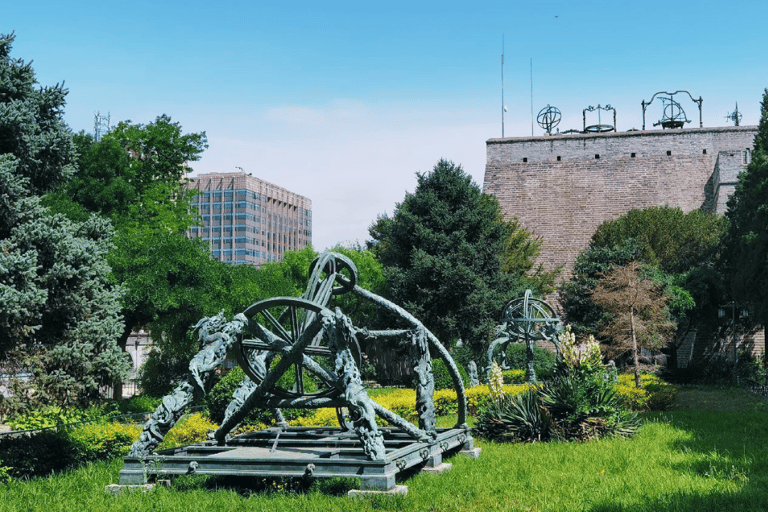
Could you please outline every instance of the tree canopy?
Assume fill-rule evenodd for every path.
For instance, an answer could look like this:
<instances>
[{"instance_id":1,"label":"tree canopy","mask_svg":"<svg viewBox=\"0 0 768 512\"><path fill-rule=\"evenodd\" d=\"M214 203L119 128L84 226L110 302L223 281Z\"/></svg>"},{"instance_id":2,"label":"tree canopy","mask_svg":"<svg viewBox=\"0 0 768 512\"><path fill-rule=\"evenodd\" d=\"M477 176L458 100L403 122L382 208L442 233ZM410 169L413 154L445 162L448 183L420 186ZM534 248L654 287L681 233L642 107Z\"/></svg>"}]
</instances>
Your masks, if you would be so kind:
<instances>
[{"instance_id":1,"label":"tree canopy","mask_svg":"<svg viewBox=\"0 0 768 512\"><path fill-rule=\"evenodd\" d=\"M429 173L417 173L417 188L397 204L392 217L383 214L368 230L372 238L368 245L383 266L387 296L414 314L445 343L460 338L478 350L482 349L490 339L504 304L531 286L539 291L554 279L552 275L530 276L537 253L537 241L515 223L504 222L498 200L483 193L461 166L441 159Z\"/></svg>"},{"instance_id":2,"label":"tree canopy","mask_svg":"<svg viewBox=\"0 0 768 512\"><path fill-rule=\"evenodd\" d=\"M669 297L660 285L642 274L640 267L633 261L625 265L616 266L605 273L597 283L592 293L592 301L609 314L600 327L604 337L611 337L615 343L613 352L618 348L630 350L633 357L636 387L641 388L639 368L639 348L658 349L662 347L671 339L676 327L666 307Z\"/></svg>"},{"instance_id":3,"label":"tree canopy","mask_svg":"<svg viewBox=\"0 0 768 512\"><path fill-rule=\"evenodd\" d=\"M722 298L723 277L715 267L720 242L727 228L727 221L717 215L696 210L686 213L680 209L667 206L634 210L598 226L589 246L580 254L575 263L573 278L562 285L559 291L567 320L579 334L602 334L601 342L622 345L601 326L607 325L611 316L607 309L595 302L592 293L601 281L615 268L637 263L645 277L662 286L667 297L667 309L679 327L677 340L682 341L688 329L711 324L717 319L716 309Z\"/></svg>"},{"instance_id":4,"label":"tree canopy","mask_svg":"<svg viewBox=\"0 0 768 512\"><path fill-rule=\"evenodd\" d=\"M35 389L35 394L17 393L15 399L23 401L24 397L62 404L85 403L97 396L99 386L124 377L129 363L114 342L122 327L119 316L120 288L111 281L105 257L112 246L113 231L108 221L93 215L85 215L80 223L51 212L41 203L41 195L66 182L74 173L75 148L71 133L62 120L66 91L61 85L37 88L33 68L21 60L10 57L14 35L0 35L0 354L8 373L31 372L32 378L28 385Z\"/></svg>"},{"instance_id":5,"label":"tree canopy","mask_svg":"<svg viewBox=\"0 0 768 512\"><path fill-rule=\"evenodd\" d=\"M768 324L768 88L762 99L760 120L751 161L746 171L741 173L735 191L728 200L726 216L730 222L730 228L724 242L724 262L734 300L751 313L748 317L753 322L764 327Z\"/></svg>"}]
</instances>

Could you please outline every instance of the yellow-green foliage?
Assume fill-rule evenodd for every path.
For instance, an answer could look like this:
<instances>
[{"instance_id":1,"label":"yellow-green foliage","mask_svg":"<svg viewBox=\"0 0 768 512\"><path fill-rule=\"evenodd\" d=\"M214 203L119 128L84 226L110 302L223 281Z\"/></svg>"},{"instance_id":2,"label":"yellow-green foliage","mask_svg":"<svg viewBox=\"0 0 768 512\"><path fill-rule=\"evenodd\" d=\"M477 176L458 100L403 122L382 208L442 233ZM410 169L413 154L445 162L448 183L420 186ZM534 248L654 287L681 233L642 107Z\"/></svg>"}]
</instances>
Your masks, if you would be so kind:
<instances>
[{"instance_id":1,"label":"yellow-green foliage","mask_svg":"<svg viewBox=\"0 0 768 512\"><path fill-rule=\"evenodd\" d=\"M657 411L666 410L670 408L677 393L677 387L663 381L655 375L641 375L641 384L642 388L638 389L635 384L634 375L630 374L623 374L618 376L618 380L616 386L616 390L623 405L633 410L640 411L648 410Z\"/></svg>"},{"instance_id":2,"label":"yellow-green foliage","mask_svg":"<svg viewBox=\"0 0 768 512\"><path fill-rule=\"evenodd\" d=\"M412 389L397 389L390 393L373 397L374 400L386 408L413 423L418 423L418 415L415 409L416 399L416 392ZM315 410L315 414L299 418L290 422L294 426L334 426L338 424L335 409L325 408ZM435 392L433 396L435 407L435 412L438 417L457 413L457 400L456 391L449 389L444 389ZM475 415L480 407L487 402L490 396L488 386L481 385L466 389L468 415ZM529 387L526 385L504 385L503 390L504 394L509 396L518 394ZM382 420L376 419L381 424Z\"/></svg>"},{"instance_id":3,"label":"yellow-green foliage","mask_svg":"<svg viewBox=\"0 0 768 512\"><path fill-rule=\"evenodd\" d=\"M525 377L526 371L521 369L512 369L510 370L506 370L502 372L504 384L521 384L525 382Z\"/></svg>"},{"instance_id":4,"label":"yellow-green foliage","mask_svg":"<svg viewBox=\"0 0 768 512\"><path fill-rule=\"evenodd\" d=\"M338 422L336 410L332 408L322 408L314 411L314 414L310 414L307 416L303 416L289 422L293 426L338 426Z\"/></svg>"},{"instance_id":5,"label":"yellow-green foliage","mask_svg":"<svg viewBox=\"0 0 768 512\"><path fill-rule=\"evenodd\" d=\"M267 424L261 423L253 423L247 422L240 425L233 430L230 434L232 437L253 432L257 432L268 428Z\"/></svg>"},{"instance_id":6,"label":"yellow-green foliage","mask_svg":"<svg viewBox=\"0 0 768 512\"><path fill-rule=\"evenodd\" d=\"M72 442L77 446L82 458L86 460L94 460L110 458L126 455L130 448L131 444L139 438L141 428L136 425L128 425L117 423L104 423L102 424L92 424L79 426L69 431L67 435Z\"/></svg>"},{"instance_id":7,"label":"yellow-green foliage","mask_svg":"<svg viewBox=\"0 0 768 512\"><path fill-rule=\"evenodd\" d=\"M218 429L218 425L212 422L208 417L199 413L195 413L185 417L170 430L165 436L158 449L167 449L202 442L207 440L207 435L209 431Z\"/></svg>"}]
</instances>

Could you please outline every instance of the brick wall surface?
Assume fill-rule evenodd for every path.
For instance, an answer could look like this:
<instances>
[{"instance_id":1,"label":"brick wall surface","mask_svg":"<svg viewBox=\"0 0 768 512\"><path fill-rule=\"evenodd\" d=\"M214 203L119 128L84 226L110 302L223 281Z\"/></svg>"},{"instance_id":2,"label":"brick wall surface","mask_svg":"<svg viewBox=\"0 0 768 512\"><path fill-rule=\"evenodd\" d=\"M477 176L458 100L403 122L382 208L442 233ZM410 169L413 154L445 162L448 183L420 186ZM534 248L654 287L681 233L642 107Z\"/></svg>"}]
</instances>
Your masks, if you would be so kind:
<instances>
[{"instance_id":1,"label":"brick wall surface","mask_svg":"<svg viewBox=\"0 0 768 512\"><path fill-rule=\"evenodd\" d=\"M570 268L577 255L588 243L597 226L604 221L616 218L630 209L664 205L677 206L686 211L704 207L712 208L724 200L714 197L719 188L721 197L732 181L730 175L738 172L737 159L753 145L756 126L673 130L661 130L582 135L582 134L488 140L484 191L497 197L507 218L517 217L522 225L541 238L543 251L541 261L549 269L564 264L563 278L570 278ZM713 175L718 159L727 171L728 178L715 183ZM720 153L729 151L735 156L719 158Z\"/></svg>"},{"instance_id":2,"label":"brick wall surface","mask_svg":"<svg viewBox=\"0 0 768 512\"><path fill-rule=\"evenodd\" d=\"M488 140L484 191L497 197L507 219L518 218L521 224L542 240L542 254L539 261L549 270L563 264L562 280L570 279L573 261L588 244L599 223L613 219L634 208L670 205L689 211L699 208L721 214L725 212L727 197L733 192L738 175L749 160L757 130L755 126L641 131L614 133L562 135ZM727 340L711 343L711 333L692 334L682 345L678 356L683 366L711 355L708 351L716 349L727 355ZM763 331L738 345L757 354L766 346ZM553 296L547 299L557 307L557 298Z\"/></svg>"}]
</instances>

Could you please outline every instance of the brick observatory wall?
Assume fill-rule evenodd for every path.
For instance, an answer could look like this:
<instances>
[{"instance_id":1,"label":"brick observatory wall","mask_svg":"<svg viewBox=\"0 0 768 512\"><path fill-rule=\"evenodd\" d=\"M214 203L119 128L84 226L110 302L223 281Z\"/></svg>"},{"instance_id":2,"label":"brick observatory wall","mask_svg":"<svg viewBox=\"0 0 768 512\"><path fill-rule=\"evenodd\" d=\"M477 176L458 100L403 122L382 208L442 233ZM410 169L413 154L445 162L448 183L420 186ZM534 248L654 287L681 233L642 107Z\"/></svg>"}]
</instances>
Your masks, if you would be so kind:
<instances>
[{"instance_id":1,"label":"brick observatory wall","mask_svg":"<svg viewBox=\"0 0 768 512\"><path fill-rule=\"evenodd\" d=\"M699 208L721 214L725 212L727 198L734 190L738 175L748 164L757 131L757 126L698 128L678 130L653 130L595 134L580 134L494 139L487 140L487 158L483 191L497 197L507 220L516 217L523 226L541 239L543 252L539 260L547 270L563 265L562 280L570 279L575 258L586 247L599 223L619 217L631 209L667 205L680 208L686 212ZM680 349L677 365L686 366L693 358L706 357L711 347L728 355L727 341L719 344L703 343L702 333L694 334ZM764 332L741 342L757 353L764 347Z\"/></svg>"},{"instance_id":2,"label":"brick observatory wall","mask_svg":"<svg viewBox=\"0 0 768 512\"><path fill-rule=\"evenodd\" d=\"M679 207L687 212L697 208L723 213L727 196L733 189L738 172L742 170L752 148L757 128L753 126L739 127L701 128L678 130L658 130L595 134L576 134L487 140L487 159L483 191L497 197L507 219L518 218L522 226L541 238L543 251L540 260L548 270L564 264L563 280L570 277L572 265L580 251L586 247L598 224L617 217L631 209L666 205Z\"/></svg>"}]
</instances>

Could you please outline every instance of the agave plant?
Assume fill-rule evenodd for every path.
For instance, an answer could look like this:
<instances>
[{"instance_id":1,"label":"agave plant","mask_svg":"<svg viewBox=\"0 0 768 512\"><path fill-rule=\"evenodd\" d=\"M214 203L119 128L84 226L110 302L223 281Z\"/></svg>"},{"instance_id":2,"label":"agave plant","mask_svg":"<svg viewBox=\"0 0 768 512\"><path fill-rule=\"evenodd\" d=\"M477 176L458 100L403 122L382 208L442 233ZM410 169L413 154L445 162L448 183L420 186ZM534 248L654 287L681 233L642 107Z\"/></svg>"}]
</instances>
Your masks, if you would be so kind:
<instances>
[{"instance_id":1,"label":"agave plant","mask_svg":"<svg viewBox=\"0 0 768 512\"><path fill-rule=\"evenodd\" d=\"M543 407L536 388L532 388L513 396L505 396L497 401L491 401L486 408L482 410L478 416L475 431L478 435L487 439L499 441L515 441L530 442L548 440L551 434L551 417L548 411Z\"/></svg>"}]
</instances>

